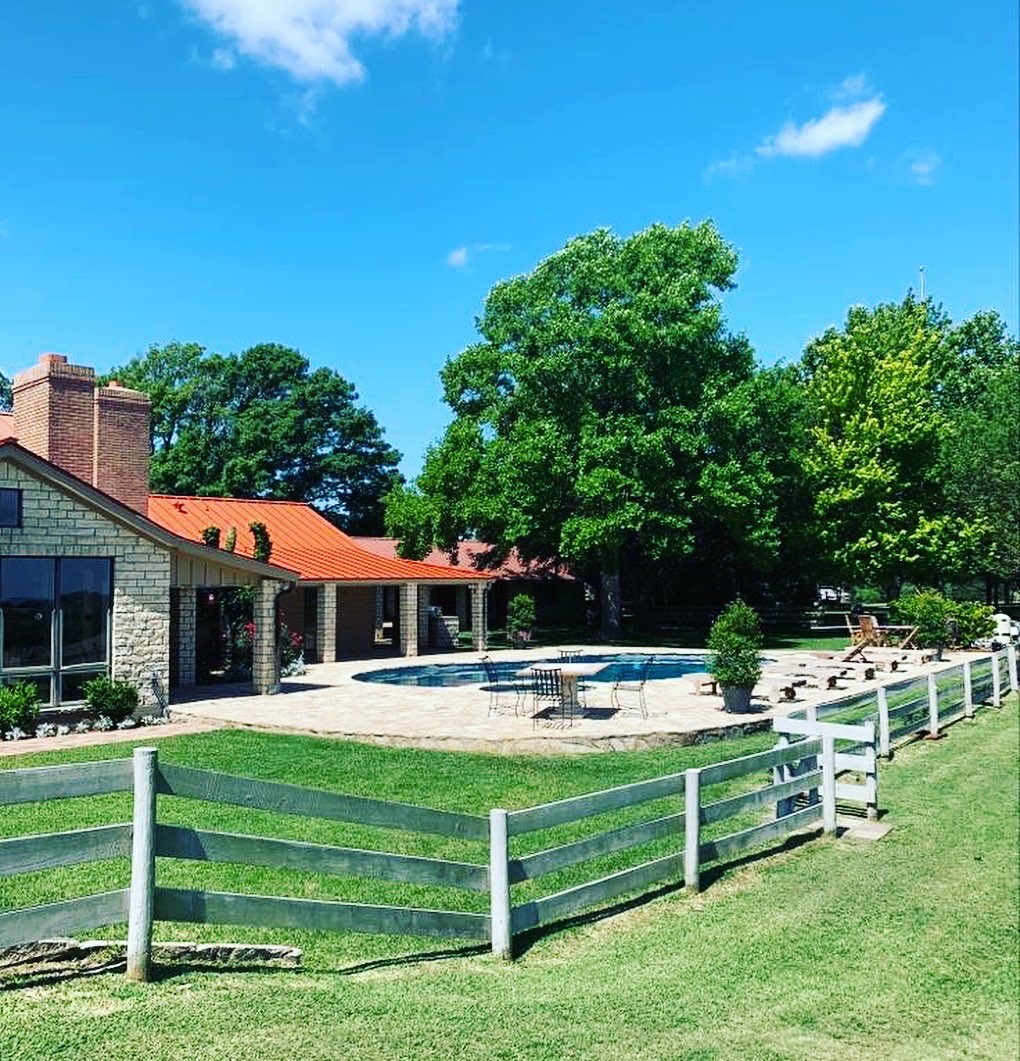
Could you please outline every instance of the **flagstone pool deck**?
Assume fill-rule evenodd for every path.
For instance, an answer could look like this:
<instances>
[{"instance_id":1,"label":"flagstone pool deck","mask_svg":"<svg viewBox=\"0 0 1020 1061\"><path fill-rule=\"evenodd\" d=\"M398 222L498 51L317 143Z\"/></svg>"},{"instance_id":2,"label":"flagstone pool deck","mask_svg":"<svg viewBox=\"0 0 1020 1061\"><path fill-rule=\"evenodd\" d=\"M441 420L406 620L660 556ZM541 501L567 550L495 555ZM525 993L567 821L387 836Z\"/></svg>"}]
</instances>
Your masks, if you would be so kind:
<instances>
[{"instance_id":1,"label":"flagstone pool deck","mask_svg":"<svg viewBox=\"0 0 1020 1061\"><path fill-rule=\"evenodd\" d=\"M590 717L576 718L569 727L506 713L488 714L489 695L483 684L443 688L390 685L356 680L354 676L369 670L478 661L480 653L457 653L312 665L304 676L285 680L279 695L229 694L172 704L171 716L227 726L352 740L388 746L506 754L553 754L640 750L666 745L691 744L770 728L773 716L877 687L878 681L842 680L836 690L798 689L799 700L777 704L756 698L749 713L724 713L720 696L690 694L684 678L650 680L645 685L648 717L611 710L609 703L611 684L594 682L587 685ZM491 651L493 660L518 660L523 668L532 660L555 658L555 649L523 651ZM626 652L667 654L661 647L627 648ZM588 646L585 654L607 654L614 651L603 646ZM767 654L779 662L786 653L778 651ZM698 650L671 649L669 653L682 654Z\"/></svg>"}]
</instances>

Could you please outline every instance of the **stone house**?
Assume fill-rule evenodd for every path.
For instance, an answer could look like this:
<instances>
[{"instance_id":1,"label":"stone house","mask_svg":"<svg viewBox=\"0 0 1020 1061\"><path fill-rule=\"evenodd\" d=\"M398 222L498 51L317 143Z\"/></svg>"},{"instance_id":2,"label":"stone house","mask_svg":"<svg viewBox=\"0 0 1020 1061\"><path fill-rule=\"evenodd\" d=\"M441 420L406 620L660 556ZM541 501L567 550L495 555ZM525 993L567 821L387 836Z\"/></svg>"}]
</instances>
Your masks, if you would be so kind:
<instances>
[{"instance_id":1,"label":"stone house","mask_svg":"<svg viewBox=\"0 0 1020 1061\"><path fill-rule=\"evenodd\" d=\"M98 388L93 370L69 364L63 355L43 354L35 366L14 376L12 413L0 414L0 682L29 681L37 685L44 704L54 707L81 702L83 682L100 673L137 684L144 707L168 699L170 685L188 685L195 679L197 601L227 587L250 586L254 601L253 684L257 692L276 692L280 681L275 631L279 612L298 607L307 615L306 594L314 597L318 659L335 658L338 632L337 587L342 581L346 587L397 588L402 606L400 649L411 656L419 649L423 604L427 632L428 594L418 588L445 579L442 571L428 567L377 572L370 554L360 570L358 552L350 550L336 580L295 562L281 543L272 563L256 561L240 533L236 552L206 547L198 533L151 518L162 510L148 494L149 402L145 395L115 384ZM484 644L484 579L474 572L477 602L476 644ZM307 505L293 504L306 521L323 520ZM306 535L310 563L319 543ZM171 504L218 499L163 499ZM373 630L377 611L373 595L371 622ZM319 574L310 584L303 574Z\"/></svg>"}]
</instances>

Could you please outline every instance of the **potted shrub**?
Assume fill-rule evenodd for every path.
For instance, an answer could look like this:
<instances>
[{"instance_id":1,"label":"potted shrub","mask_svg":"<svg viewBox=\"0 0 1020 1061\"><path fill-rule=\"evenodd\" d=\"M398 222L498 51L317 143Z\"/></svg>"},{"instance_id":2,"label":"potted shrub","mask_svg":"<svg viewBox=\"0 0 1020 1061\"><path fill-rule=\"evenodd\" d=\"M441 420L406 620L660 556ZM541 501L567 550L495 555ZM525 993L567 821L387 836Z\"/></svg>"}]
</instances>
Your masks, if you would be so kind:
<instances>
[{"instance_id":1,"label":"potted shrub","mask_svg":"<svg viewBox=\"0 0 1020 1061\"><path fill-rule=\"evenodd\" d=\"M507 634L508 640L513 647L521 647L530 642L535 622L535 604L532 596L524 591L513 596L508 603L507 612Z\"/></svg>"},{"instance_id":2,"label":"potted shrub","mask_svg":"<svg viewBox=\"0 0 1020 1061\"><path fill-rule=\"evenodd\" d=\"M707 662L707 668L722 690L725 711L744 712L750 709L753 689L760 679L762 673L760 655L762 637L759 618L754 610L742 601L738 600L729 605L713 624L706 642L710 652Z\"/></svg>"}]
</instances>

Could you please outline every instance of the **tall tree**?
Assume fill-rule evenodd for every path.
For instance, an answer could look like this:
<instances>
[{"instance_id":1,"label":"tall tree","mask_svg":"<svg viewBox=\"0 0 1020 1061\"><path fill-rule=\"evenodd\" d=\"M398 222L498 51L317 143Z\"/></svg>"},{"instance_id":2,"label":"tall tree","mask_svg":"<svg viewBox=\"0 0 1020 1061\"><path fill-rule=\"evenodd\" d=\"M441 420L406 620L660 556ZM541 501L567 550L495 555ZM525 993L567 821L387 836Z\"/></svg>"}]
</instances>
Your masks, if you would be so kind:
<instances>
[{"instance_id":1,"label":"tall tree","mask_svg":"<svg viewBox=\"0 0 1020 1061\"><path fill-rule=\"evenodd\" d=\"M381 496L400 480L396 468L400 455L384 441L382 430L370 411L356 403L358 396L351 383L329 368L313 369L297 350L276 344L260 344L235 355L210 354L197 344L172 343L150 349L109 375L149 394L153 404L151 485L158 492L300 500L309 501L347 530L378 533L382 524Z\"/></svg>"},{"instance_id":2,"label":"tall tree","mask_svg":"<svg viewBox=\"0 0 1020 1061\"><path fill-rule=\"evenodd\" d=\"M603 634L610 637L620 630L620 563L636 552L646 559L682 556L694 549L697 510L710 499L724 519L756 504L757 483L724 468L714 475L707 470L715 461L708 430L709 413L753 373L753 355L745 338L727 332L717 294L731 288L738 257L710 223L672 228L657 224L626 239L602 229L574 239L530 273L498 284L490 291L477 327L481 339L447 362L442 372L445 399L455 415L442 440L428 452L421 476L413 487L396 489L387 498L387 527L403 539L406 555L420 555L431 542L450 548L459 536L478 535L505 552L515 545L526 558L562 558L600 571Z\"/></svg>"},{"instance_id":3,"label":"tall tree","mask_svg":"<svg viewBox=\"0 0 1020 1061\"><path fill-rule=\"evenodd\" d=\"M970 569L987 539L987 522L948 510L939 473L939 455L949 425L938 399L940 385L949 379L944 372L949 321L929 303L908 296L903 303L851 308L843 329L832 328L808 346L803 361L812 420L805 466L814 495L815 525L833 576L846 581L879 583L893 594L904 578L933 585Z\"/></svg>"},{"instance_id":4,"label":"tall tree","mask_svg":"<svg viewBox=\"0 0 1020 1061\"><path fill-rule=\"evenodd\" d=\"M943 373L936 397L947 421L940 454L939 474L950 509L971 523L984 523L988 529L985 547L978 554L971 574L985 578L989 601L998 600L1003 586L1020 583L1020 416L1020 344L995 312L981 312L948 333L946 340Z\"/></svg>"},{"instance_id":5,"label":"tall tree","mask_svg":"<svg viewBox=\"0 0 1020 1061\"><path fill-rule=\"evenodd\" d=\"M0 371L0 412L5 411L11 411L12 403L11 381Z\"/></svg>"}]
</instances>

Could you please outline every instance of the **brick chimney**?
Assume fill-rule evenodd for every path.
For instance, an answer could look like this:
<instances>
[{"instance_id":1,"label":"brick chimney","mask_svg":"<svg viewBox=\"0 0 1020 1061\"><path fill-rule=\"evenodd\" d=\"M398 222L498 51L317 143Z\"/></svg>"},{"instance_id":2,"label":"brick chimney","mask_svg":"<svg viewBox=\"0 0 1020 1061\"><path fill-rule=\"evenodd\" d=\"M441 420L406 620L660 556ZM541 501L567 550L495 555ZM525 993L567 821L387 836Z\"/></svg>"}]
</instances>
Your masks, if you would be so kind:
<instances>
[{"instance_id":1,"label":"brick chimney","mask_svg":"<svg viewBox=\"0 0 1020 1061\"><path fill-rule=\"evenodd\" d=\"M126 388L116 381L95 390L94 405L94 448L92 484L144 515L147 511L149 488L148 475L150 451L149 425L150 401L144 393Z\"/></svg>"},{"instance_id":2,"label":"brick chimney","mask_svg":"<svg viewBox=\"0 0 1020 1061\"><path fill-rule=\"evenodd\" d=\"M21 445L83 480L91 483L93 474L93 434L95 374L92 369L68 364L65 355L43 353L35 366L15 375L12 385L15 433Z\"/></svg>"},{"instance_id":3,"label":"brick chimney","mask_svg":"<svg viewBox=\"0 0 1020 1061\"><path fill-rule=\"evenodd\" d=\"M97 389L93 369L68 364L65 355L41 354L38 364L16 375L13 382L14 429L21 445L143 514L147 512L149 444L149 398L142 393L122 387L118 382Z\"/></svg>"}]
</instances>

